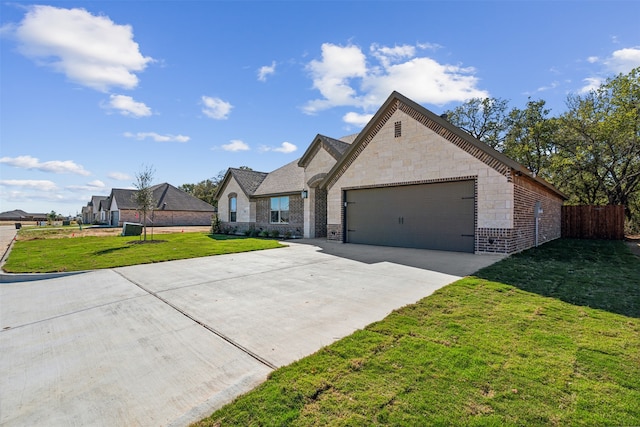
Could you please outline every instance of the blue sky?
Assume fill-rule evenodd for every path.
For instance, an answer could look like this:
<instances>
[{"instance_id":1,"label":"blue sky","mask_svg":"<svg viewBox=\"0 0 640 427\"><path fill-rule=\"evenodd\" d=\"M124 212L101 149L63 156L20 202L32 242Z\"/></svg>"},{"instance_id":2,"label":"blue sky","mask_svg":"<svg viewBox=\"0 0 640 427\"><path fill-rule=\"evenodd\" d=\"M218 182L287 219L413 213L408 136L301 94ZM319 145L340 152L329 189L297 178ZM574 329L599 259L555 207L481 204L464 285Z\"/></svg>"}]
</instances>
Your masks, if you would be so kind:
<instances>
[{"instance_id":1,"label":"blue sky","mask_svg":"<svg viewBox=\"0 0 640 427\"><path fill-rule=\"evenodd\" d=\"M155 183L168 182L176 186L208 179L229 167L247 166L267 173L301 156L318 132L336 138L358 132L394 89L438 114L473 97L491 96L507 99L511 107L523 108L528 97L546 100L554 115L564 111L567 94L588 90L608 78L640 65L640 1L317 1L70 1L32 2L4 2L0 6L0 211L20 209L33 213L55 211L65 215L78 213L93 195L108 195L112 188L131 188L136 174L148 166L155 168Z\"/></svg>"}]
</instances>

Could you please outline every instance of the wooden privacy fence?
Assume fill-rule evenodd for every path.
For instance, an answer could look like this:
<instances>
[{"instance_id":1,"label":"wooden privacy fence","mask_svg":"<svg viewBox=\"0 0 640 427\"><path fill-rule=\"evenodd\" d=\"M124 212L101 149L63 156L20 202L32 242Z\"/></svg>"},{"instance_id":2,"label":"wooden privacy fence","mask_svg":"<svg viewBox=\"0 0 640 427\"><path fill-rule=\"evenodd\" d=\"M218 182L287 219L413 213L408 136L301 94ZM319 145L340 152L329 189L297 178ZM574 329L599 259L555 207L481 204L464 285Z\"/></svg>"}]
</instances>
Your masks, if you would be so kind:
<instances>
[{"instance_id":1,"label":"wooden privacy fence","mask_svg":"<svg viewBox=\"0 0 640 427\"><path fill-rule=\"evenodd\" d=\"M580 205L578 206L562 206L562 237L588 239L601 239L620 240L624 239L624 205L618 205L597 206L587 205Z\"/></svg>"}]
</instances>

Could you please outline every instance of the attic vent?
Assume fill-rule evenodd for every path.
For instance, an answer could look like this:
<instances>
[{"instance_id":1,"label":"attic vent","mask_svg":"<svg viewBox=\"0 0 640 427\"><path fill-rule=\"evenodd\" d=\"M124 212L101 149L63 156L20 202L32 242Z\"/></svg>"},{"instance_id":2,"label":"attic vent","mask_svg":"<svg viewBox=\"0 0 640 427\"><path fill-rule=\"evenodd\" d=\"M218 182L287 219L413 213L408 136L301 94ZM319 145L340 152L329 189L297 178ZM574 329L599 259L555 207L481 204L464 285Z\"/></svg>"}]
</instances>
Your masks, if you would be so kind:
<instances>
[{"instance_id":1,"label":"attic vent","mask_svg":"<svg viewBox=\"0 0 640 427\"><path fill-rule=\"evenodd\" d=\"M398 121L394 123L394 137L401 137L401 132L402 130L401 125L401 121Z\"/></svg>"}]
</instances>

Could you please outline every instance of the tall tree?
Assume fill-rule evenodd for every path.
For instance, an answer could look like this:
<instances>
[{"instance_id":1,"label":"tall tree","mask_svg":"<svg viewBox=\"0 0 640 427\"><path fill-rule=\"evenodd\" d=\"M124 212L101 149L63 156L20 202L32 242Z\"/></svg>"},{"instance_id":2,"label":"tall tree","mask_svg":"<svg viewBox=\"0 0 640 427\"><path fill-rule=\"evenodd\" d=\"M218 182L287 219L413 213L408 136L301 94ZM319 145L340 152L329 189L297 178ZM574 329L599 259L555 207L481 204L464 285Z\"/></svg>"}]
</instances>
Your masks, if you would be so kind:
<instances>
[{"instance_id":1,"label":"tall tree","mask_svg":"<svg viewBox=\"0 0 640 427\"><path fill-rule=\"evenodd\" d=\"M152 213L155 206L155 203L151 187L155 173L155 169L151 166L143 166L143 169L139 172L135 174L136 180L133 184L137 191L134 193L133 198L138 210L143 218L143 227L144 241L147 241L147 216Z\"/></svg>"},{"instance_id":2,"label":"tall tree","mask_svg":"<svg viewBox=\"0 0 640 427\"><path fill-rule=\"evenodd\" d=\"M219 172L217 176L199 182L195 184L184 184L178 187L180 189L214 206L217 206L217 202L214 198L219 185L224 178L226 170L224 170Z\"/></svg>"},{"instance_id":3,"label":"tall tree","mask_svg":"<svg viewBox=\"0 0 640 427\"><path fill-rule=\"evenodd\" d=\"M583 95L570 95L567 102L568 111L560 117L560 131L556 137L557 156L554 160L556 168L563 167L565 171L558 171L557 177L565 179L555 183L564 191L574 196L578 201L585 200L590 203L606 202L610 204L625 204L627 218L631 219L633 207L640 189L640 68L636 68L628 74L621 74L608 80L597 89Z\"/></svg>"},{"instance_id":4,"label":"tall tree","mask_svg":"<svg viewBox=\"0 0 640 427\"><path fill-rule=\"evenodd\" d=\"M508 116L506 136L504 140L503 152L526 167L535 175L541 175L547 179L550 175L550 158L554 151L553 139L558 126L557 120L549 117L550 109L545 108L545 100L534 101L529 99L525 109L521 110L517 108L512 109Z\"/></svg>"},{"instance_id":5,"label":"tall tree","mask_svg":"<svg viewBox=\"0 0 640 427\"><path fill-rule=\"evenodd\" d=\"M474 137L496 149L501 151L505 136L508 124L507 119L507 112L508 104L507 100L496 98L473 98L452 110L445 112L448 121L462 129Z\"/></svg>"}]
</instances>

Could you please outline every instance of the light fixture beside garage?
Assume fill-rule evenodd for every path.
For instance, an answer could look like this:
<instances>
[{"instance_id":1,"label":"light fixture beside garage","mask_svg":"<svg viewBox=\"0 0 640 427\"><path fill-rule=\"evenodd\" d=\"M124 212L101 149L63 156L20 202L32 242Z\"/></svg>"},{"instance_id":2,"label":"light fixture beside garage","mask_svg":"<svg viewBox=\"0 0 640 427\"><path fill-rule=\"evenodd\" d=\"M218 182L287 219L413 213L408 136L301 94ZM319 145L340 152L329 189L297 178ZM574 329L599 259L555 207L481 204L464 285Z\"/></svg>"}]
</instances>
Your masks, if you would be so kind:
<instances>
[{"instance_id":1,"label":"light fixture beside garage","mask_svg":"<svg viewBox=\"0 0 640 427\"><path fill-rule=\"evenodd\" d=\"M307 199L308 197L308 191L306 190L302 190L301 193L301 198L303 199Z\"/></svg>"}]
</instances>

